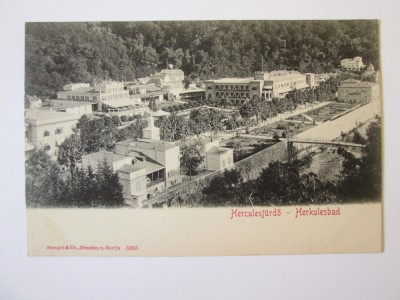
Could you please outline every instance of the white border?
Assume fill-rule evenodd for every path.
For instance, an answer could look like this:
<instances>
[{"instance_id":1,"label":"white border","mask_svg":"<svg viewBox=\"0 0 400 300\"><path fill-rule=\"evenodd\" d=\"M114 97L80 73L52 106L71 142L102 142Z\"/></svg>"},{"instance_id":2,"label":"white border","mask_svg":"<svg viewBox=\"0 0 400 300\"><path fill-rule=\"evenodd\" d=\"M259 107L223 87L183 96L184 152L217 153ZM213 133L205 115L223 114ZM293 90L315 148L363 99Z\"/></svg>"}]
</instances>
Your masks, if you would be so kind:
<instances>
[{"instance_id":1,"label":"white border","mask_svg":"<svg viewBox=\"0 0 400 300\"><path fill-rule=\"evenodd\" d=\"M305 0L267 1L151 1L102 1L43 1L2 0L0 4L0 69L1 103L0 132L1 141L0 152L1 163L0 180L1 195L0 200L0 299L156 299L160 298L175 299L265 299L269 298L292 299L398 299L400 292L399 278L400 268L400 244L399 141L398 119L399 115L398 77L399 63L399 1L316 1ZM174 258L38 258L26 256L25 204L24 200L23 135L24 45L24 21L116 20L215 19L322 19L351 18L370 18L382 20L381 33L383 80L384 84L385 160L385 252L381 254L242 257Z\"/></svg>"}]
</instances>

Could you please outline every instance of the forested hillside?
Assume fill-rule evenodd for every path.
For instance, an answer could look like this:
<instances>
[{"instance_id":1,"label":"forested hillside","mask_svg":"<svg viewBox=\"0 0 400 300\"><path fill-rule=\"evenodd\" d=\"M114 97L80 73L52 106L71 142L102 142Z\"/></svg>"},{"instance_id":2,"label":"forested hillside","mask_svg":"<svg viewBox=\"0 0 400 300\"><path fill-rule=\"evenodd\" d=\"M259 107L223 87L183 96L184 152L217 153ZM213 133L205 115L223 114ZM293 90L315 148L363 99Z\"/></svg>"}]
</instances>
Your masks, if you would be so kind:
<instances>
[{"instance_id":1,"label":"forested hillside","mask_svg":"<svg viewBox=\"0 0 400 300\"><path fill-rule=\"evenodd\" d=\"M339 67L341 59L362 55L364 63L371 63L379 70L379 33L377 21L358 20L354 21L207 21L80 23L26 23L26 93L43 97L52 97L65 84L71 82L98 82L105 79L120 80L131 80L138 77L146 76L171 64L183 70L188 80L199 79L212 79L231 76L251 76L254 71L261 70L293 69L303 72L329 72Z\"/></svg>"}]
</instances>

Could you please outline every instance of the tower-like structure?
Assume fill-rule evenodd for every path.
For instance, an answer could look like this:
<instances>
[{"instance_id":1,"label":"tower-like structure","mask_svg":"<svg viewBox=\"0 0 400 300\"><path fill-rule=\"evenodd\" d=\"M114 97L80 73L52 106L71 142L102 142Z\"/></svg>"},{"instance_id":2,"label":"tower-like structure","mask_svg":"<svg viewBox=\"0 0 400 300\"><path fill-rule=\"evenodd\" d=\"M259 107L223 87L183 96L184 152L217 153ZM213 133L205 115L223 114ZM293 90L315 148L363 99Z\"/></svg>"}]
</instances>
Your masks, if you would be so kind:
<instances>
[{"instance_id":1,"label":"tower-like structure","mask_svg":"<svg viewBox=\"0 0 400 300\"><path fill-rule=\"evenodd\" d=\"M143 139L160 140L160 129L154 125L154 119L151 115L147 120L148 124L146 128L143 129Z\"/></svg>"}]
</instances>

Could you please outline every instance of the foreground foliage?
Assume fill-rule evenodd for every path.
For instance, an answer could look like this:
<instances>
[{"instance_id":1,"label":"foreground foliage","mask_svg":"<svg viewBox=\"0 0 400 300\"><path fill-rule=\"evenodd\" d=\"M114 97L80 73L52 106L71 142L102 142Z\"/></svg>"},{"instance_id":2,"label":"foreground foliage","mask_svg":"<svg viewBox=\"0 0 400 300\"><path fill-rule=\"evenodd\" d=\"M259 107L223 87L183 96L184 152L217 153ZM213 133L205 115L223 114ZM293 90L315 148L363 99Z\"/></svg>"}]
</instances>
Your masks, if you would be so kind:
<instances>
[{"instance_id":1,"label":"foreground foliage","mask_svg":"<svg viewBox=\"0 0 400 300\"><path fill-rule=\"evenodd\" d=\"M58 164L50 159L43 149L34 152L26 162L26 203L28 207L117 207L123 205L122 188L119 182L118 176L105 161L100 162L95 173L92 167L84 168L75 168L73 172L73 176L63 180Z\"/></svg>"}]
</instances>

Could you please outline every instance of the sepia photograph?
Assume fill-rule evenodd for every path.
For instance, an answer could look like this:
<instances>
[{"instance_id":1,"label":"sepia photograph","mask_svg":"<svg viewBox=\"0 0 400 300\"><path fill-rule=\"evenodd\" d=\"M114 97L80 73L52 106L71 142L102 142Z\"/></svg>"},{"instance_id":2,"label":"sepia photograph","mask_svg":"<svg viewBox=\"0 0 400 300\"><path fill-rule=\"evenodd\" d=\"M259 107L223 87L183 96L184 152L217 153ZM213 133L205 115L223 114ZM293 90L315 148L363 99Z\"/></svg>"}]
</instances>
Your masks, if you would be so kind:
<instances>
[{"instance_id":1,"label":"sepia photograph","mask_svg":"<svg viewBox=\"0 0 400 300\"><path fill-rule=\"evenodd\" d=\"M383 127L380 55L380 21L365 20L257 20L78 22L26 22L25 27L25 88L24 111L25 141L25 188L28 225L28 252L32 255L224 255L353 252L382 252L382 193ZM241 235L248 231L277 234L287 226L315 235L311 227L320 226L332 229L325 244L321 240L297 242L293 240L255 241L248 236L244 243L236 242L225 250L220 244L231 234ZM174 250L150 240L149 232L156 232L161 239L166 239L178 221L183 227L175 238L186 245L185 236L198 243L200 238L210 238L212 245ZM105 218L109 226L103 240L81 235L69 222L99 222ZM130 244L121 237L117 242L110 237L120 234L119 218L129 221L137 244ZM354 226L334 247L329 239L350 222ZM195 238L197 227L203 220L211 229ZM361 240L353 245L352 229ZM61 234L54 233L54 225ZM214 240L222 234L221 241Z\"/></svg>"}]
</instances>

